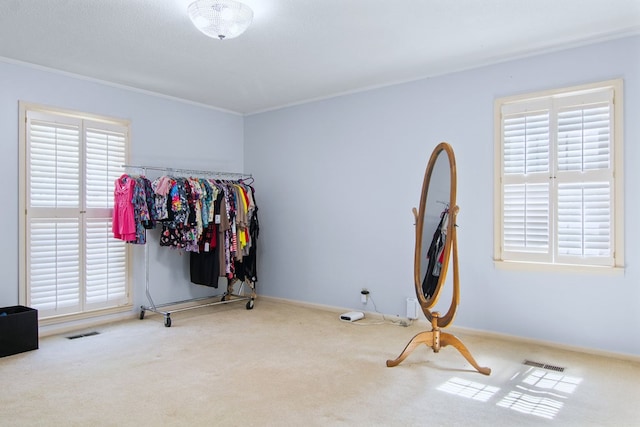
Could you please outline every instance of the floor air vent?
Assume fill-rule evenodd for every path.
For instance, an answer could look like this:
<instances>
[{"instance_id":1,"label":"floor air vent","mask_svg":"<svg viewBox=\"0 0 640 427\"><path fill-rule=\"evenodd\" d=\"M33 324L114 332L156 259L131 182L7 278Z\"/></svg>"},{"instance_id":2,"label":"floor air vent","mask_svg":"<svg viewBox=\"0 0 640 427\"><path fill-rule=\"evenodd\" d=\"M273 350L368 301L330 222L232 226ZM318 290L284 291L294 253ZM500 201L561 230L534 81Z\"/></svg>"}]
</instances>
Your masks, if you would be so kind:
<instances>
[{"instance_id":1,"label":"floor air vent","mask_svg":"<svg viewBox=\"0 0 640 427\"><path fill-rule=\"evenodd\" d=\"M564 372L565 368L552 365L544 363L526 360L525 359L524 365L532 366L549 370L551 370L559 372Z\"/></svg>"},{"instance_id":2,"label":"floor air vent","mask_svg":"<svg viewBox=\"0 0 640 427\"><path fill-rule=\"evenodd\" d=\"M85 333L67 337L69 339L76 339L91 336L98 335L99 333L100 332L93 331L91 332Z\"/></svg>"}]
</instances>

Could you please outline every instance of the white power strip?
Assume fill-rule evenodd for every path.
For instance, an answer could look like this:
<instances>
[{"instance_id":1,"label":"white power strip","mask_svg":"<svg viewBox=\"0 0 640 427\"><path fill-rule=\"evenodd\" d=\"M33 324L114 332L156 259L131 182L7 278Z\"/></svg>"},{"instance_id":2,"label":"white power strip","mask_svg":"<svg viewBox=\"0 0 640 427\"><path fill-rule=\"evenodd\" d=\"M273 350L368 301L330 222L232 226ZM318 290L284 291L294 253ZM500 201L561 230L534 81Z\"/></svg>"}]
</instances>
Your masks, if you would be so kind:
<instances>
[{"instance_id":1,"label":"white power strip","mask_svg":"<svg viewBox=\"0 0 640 427\"><path fill-rule=\"evenodd\" d=\"M418 319L418 302L416 298L410 297L406 299L406 309L407 313L406 314L407 318L411 320L415 320Z\"/></svg>"},{"instance_id":2,"label":"white power strip","mask_svg":"<svg viewBox=\"0 0 640 427\"><path fill-rule=\"evenodd\" d=\"M364 314L365 313L361 312L351 311L353 312L348 312L341 315L340 314L340 319L344 321L353 322L364 318Z\"/></svg>"}]
</instances>

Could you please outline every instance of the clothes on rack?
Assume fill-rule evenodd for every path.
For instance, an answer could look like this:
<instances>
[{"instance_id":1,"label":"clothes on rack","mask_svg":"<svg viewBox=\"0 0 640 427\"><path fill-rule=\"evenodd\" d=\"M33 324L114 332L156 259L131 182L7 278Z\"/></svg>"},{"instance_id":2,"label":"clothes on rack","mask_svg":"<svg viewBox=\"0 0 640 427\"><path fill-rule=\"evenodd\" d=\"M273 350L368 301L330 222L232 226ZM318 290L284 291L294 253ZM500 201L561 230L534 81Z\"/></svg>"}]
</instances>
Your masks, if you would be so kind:
<instances>
[{"instance_id":1,"label":"clothes on rack","mask_svg":"<svg viewBox=\"0 0 640 427\"><path fill-rule=\"evenodd\" d=\"M429 249L427 253L428 264L422 284L423 295L428 299L432 297L436 289L439 280L443 262L445 244L446 243L449 209L445 208L441 213L439 222L434 233Z\"/></svg>"},{"instance_id":2,"label":"clothes on rack","mask_svg":"<svg viewBox=\"0 0 640 427\"><path fill-rule=\"evenodd\" d=\"M128 174L124 174L114 182L114 205L112 219L112 231L115 238L134 244L146 244L146 229L154 227L155 221L152 215L152 190L150 181L145 176L133 176Z\"/></svg>"},{"instance_id":3,"label":"clothes on rack","mask_svg":"<svg viewBox=\"0 0 640 427\"><path fill-rule=\"evenodd\" d=\"M114 209L114 237L133 243L146 243L144 230L160 225L160 246L180 249L190 252L190 275L192 283L217 287L219 277L234 279L257 281L256 264L256 248L259 231L254 187L241 180L235 181L164 175L150 182L144 177L134 177L126 174L116 181L114 196L118 207Z\"/></svg>"}]
</instances>

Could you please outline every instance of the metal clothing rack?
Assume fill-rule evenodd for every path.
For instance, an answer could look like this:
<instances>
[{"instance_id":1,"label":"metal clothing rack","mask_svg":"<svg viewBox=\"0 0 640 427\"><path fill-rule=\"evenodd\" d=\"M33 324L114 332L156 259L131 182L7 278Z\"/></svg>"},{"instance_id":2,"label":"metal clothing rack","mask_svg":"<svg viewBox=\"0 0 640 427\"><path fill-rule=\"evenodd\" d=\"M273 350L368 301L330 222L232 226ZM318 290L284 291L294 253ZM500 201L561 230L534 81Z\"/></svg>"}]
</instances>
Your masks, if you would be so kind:
<instances>
[{"instance_id":1,"label":"metal clothing rack","mask_svg":"<svg viewBox=\"0 0 640 427\"><path fill-rule=\"evenodd\" d=\"M255 291L255 283L247 279L241 285L237 292L234 292L234 286L238 279L227 279L227 288L224 293L205 297L190 299L159 304L155 304L151 295L150 289L149 258L149 247L147 242L144 246L145 270L145 292L150 305L141 305L139 318L144 320L145 312L148 311L164 315L164 327L170 327L172 323L170 315L174 313L199 308L216 305L242 301L247 301L246 306L247 310L253 309L255 299L257 295ZM158 171L166 174L191 175L203 176L227 180L235 180L252 178L252 174L225 172L196 170L190 169L181 169L151 166L125 165L121 165L125 169L133 169L142 171L145 176L148 170ZM191 304L188 306L165 311L159 309L161 308L182 305L180 304ZM246 283L252 292L248 295L244 292ZM202 301L210 301L197 304L192 304ZM211 300L219 298L219 300L211 302Z\"/></svg>"}]
</instances>

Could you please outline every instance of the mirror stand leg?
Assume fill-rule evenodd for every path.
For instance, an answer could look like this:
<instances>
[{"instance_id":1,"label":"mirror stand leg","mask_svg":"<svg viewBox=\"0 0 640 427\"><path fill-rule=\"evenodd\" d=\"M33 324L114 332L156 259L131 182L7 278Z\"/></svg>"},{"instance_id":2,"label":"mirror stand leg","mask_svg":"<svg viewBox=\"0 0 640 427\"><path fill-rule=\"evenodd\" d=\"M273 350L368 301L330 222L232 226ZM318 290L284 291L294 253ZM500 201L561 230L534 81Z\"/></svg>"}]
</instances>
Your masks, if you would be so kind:
<instances>
[{"instance_id":1,"label":"mirror stand leg","mask_svg":"<svg viewBox=\"0 0 640 427\"><path fill-rule=\"evenodd\" d=\"M395 359L386 361L387 367L393 367L399 364L417 347L421 344L424 344L431 348L437 354L442 347L450 345L456 348L477 371L485 375L490 375L491 369L487 367L480 367L462 341L455 336L441 331L437 324L439 317L439 312L433 312L431 318L432 330L419 333L413 337L399 356Z\"/></svg>"},{"instance_id":2,"label":"mirror stand leg","mask_svg":"<svg viewBox=\"0 0 640 427\"><path fill-rule=\"evenodd\" d=\"M447 333L442 333L440 343L442 347L449 345L451 345L456 348L475 369L479 372L485 375L490 375L491 369L487 367L480 367L475 360L465 345L458 338L451 334Z\"/></svg>"},{"instance_id":3,"label":"mirror stand leg","mask_svg":"<svg viewBox=\"0 0 640 427\"><path fill-rule=\"evenodd\" d=\"M402 352L396 359L392 360L387 360L386 363L387 367L392 367L396 366L402 362L413 350L421 344L424 344L432 348L434 347L434 342L439 341L439 331L426 331L418 334L413 337Z\"/></svg>"},{"instance_id":4,"label":"mirror stand leg","mask_svg":"<svg viewBox=\"0 0 640 427\"><path fill-rule=\"evenodd\" d=\"M412 338L403 351L395 360L387 360L386 364L388 368L396 366L402 362L415 348L421 344L424 344L433 349L433 351L437 353L441 349L440 337L440 329L437 324L439 316L439 312L432 312L431 319L432 330L419 333Z\"/></svg>"}]
</instances>

